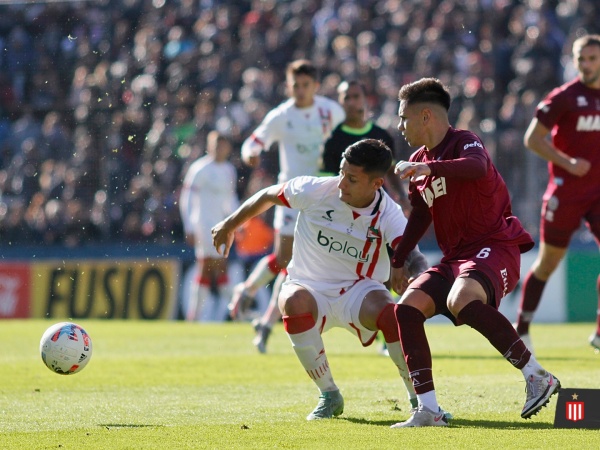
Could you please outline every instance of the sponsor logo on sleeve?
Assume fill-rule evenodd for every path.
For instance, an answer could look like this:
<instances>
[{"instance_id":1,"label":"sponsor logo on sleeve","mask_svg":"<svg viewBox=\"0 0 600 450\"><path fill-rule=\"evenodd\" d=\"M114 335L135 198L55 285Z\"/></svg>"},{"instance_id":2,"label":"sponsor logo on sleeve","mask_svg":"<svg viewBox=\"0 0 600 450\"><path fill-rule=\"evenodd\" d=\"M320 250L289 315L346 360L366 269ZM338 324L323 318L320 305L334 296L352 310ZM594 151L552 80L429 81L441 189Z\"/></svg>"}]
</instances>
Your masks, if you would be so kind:
<instances>
[{"instance_id":1,"label":"sponsor logo on sleeve","mask_svg":"<svg viewBox=\"0 0 600 450\"><path fill-rule=\"evenodd\" d=\"M475 142L465 144L463 148L463 150L465 150L469 148L475 147L482 148L483 150L483 145L479 142L477 141L473 141Z\"/></svg>"}]
</instances>

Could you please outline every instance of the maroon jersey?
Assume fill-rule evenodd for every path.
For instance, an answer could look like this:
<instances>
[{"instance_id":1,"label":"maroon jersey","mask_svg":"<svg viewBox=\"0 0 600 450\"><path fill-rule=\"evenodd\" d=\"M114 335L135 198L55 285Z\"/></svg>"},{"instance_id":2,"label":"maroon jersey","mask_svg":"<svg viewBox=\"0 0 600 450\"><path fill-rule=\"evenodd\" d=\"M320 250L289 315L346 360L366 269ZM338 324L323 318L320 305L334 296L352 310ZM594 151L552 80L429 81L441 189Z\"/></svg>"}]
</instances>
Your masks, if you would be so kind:
<instances>
[{"instance_id":1,"label":"maroon jersey","mask_svg":"<svg viewBox=\"0 0 600 450\"><path fill-rule=\"evenodd\" d=\"M481 249L487 243L503 242L509 245L518 245L523 253L532 248L534 243L528 232L524 230L519 220L512 215L509 194L504 181L491 161L490 157L478 136L469 131L454 129L450 127L442 142L428 152L423 146L410 156L410 161L427 163L431 171L430 176L411 179L409 190L412 207L404 237L396 249L392 263L394 267L401 267L407 256L425 232L432 220L438 244L444 256L442 261L448 261Z\"/></svg>"},{"instance_id":2,"label":"maroon jersey","mask_svg":"<svg viewBox=\"0 0 600 450\"><path fill-rule=\"evenodd\" d=\"M550 183L565 187L569 192L578 196L593 196L597 197L600 192L600 90L587 87L578 78L551 91L538 106L536 112L536 117L538 121L551 131L552 140L555 147L570 156L583 158L591 162L591 169L584 177L578 177L570 174L560 167L549 162Z\"/></svg>"}]
</instances>

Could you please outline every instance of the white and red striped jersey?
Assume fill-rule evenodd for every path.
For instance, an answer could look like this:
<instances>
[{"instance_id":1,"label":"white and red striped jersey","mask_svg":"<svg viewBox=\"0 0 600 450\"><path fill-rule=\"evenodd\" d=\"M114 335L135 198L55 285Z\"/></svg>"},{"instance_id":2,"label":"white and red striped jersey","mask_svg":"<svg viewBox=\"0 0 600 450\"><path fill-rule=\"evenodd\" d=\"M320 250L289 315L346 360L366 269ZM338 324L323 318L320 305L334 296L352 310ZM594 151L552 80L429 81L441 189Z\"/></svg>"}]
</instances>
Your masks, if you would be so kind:
<instances>
[{"instance_id":1,"label":"white and red striped jersey","mask_svg":"<svg viewBox=\"0 0 600 450\"><path fill-rule=\"evenodd\" d=\"M293 178L285 184L279 197L287 206L300 211L294 235L293 254L288 270L290 279L307 283L327 295L338 295L353 285L357 280L368 278L382 282L388 280L390 273L390 264L386 245L395 246L402 236L407 222L400 206L393 201L383 189L379 189L372 204L366 208L353 208L339 199L338 177L312 177L304 176Z\"/></svg>"},{"instance_id":2,"label":"white and red striped jersey","mask_svg":"<svg viewBox=\"0 0 600 450\"><path fill-rule=\"evenodd\" d=\"M341 105L329 98L317 95L312 106L305 108L299 108L294 105L294 99L289 99L269 112L251 136L244 141L241 151L244 157L257 156L264 150L268 150L273 143L279 143L279 156L280 170L278 181L283 182L297 176L318 174L324 143L333 131L345 118L345 113Z\"/></svg>"}]
</instances>

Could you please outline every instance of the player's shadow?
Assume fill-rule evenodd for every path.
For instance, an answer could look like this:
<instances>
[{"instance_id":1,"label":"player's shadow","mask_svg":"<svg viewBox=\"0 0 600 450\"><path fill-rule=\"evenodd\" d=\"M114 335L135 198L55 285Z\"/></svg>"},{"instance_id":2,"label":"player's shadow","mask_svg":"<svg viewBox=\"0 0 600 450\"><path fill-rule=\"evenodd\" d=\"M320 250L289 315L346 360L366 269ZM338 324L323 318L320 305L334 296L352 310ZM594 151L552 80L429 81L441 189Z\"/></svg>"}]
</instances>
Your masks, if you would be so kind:
<instances>
[{"instance_id":1,"label":"player's shadow","mask_svg":"<svg viewBox=\"0 0 600 450\"><path fill-rule=\"evenodd\" d=\"M479 420L457 419L452 419L449 424L449 427L453 427L499 429L505 430L534 429L554 429L553 425L548 423L538 423L527 421L514 422L508 421ZM344 420L352 423L388 427L400 421L380 420L369 420L356 417L340 417L336 420Z\"/></svg>"},{"instance_id":2,"label":"player's shadow","mask_svg":"<svg viewBox=\"0 0 600 450\"><path fill-rule=\"evenodd\" d=\"M133 424L113 423L109 423L105 424L98 424L97 426L103 427L108 429L113 428L147 428L145 427L152 428L162 427L165 425L149 424Z\"/></svg>"}]
</instances>

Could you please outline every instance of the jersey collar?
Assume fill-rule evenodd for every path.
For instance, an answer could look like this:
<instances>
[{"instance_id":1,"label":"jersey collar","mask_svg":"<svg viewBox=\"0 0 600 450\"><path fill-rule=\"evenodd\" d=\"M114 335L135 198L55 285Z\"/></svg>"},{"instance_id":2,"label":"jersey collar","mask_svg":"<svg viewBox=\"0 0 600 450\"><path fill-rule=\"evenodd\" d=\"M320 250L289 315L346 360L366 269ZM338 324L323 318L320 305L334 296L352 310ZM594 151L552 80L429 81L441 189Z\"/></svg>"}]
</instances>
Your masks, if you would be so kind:
<instances>
[{"instance_id":1,"label":"jersey collar","mask_svg":"<svg viewBox=\"0 0 600 450\"><path fill-rule=\"evenodd\" d=\"M361 128L354 128L344 124L341 125L341 130L348 134L361 136L366 134L371 131L373 127L373 123L371 121L367 121L367 123Z\"/></svg>"}]
</instances>

